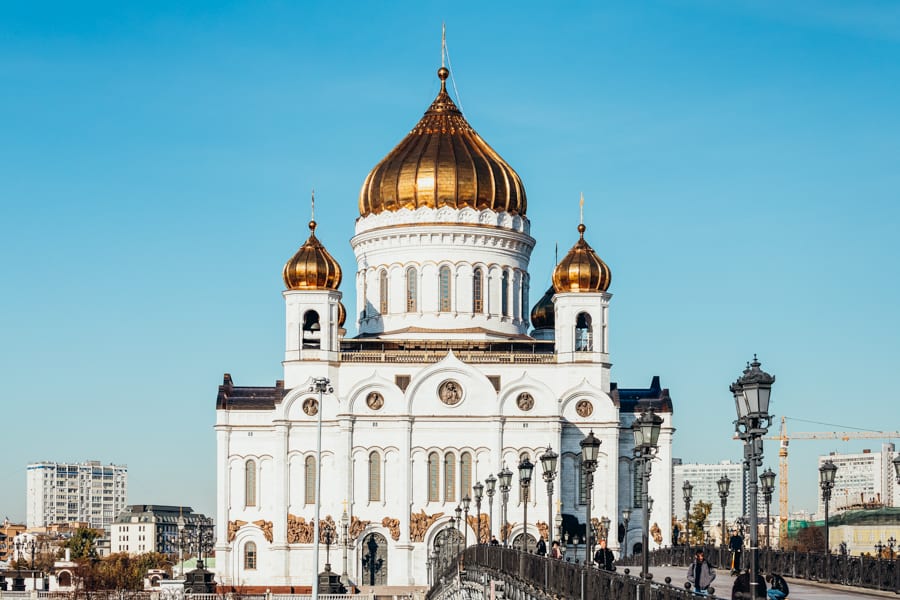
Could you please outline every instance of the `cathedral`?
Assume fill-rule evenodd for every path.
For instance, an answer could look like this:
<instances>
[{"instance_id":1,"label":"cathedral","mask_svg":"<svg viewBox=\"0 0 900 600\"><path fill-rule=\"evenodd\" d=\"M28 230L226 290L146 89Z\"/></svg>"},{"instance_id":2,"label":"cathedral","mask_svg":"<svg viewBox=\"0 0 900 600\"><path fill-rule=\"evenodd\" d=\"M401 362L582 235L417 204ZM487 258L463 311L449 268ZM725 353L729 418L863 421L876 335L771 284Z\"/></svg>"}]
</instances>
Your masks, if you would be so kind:
<instances>
[{"instance_id":1,"label":"cathedral","mask_svg":"<svg viewBox=\"0 0 900 600\"><path fill-rule=\"evenodd\" d=\"M622 388L612 381L609 343L611 270L589 244L590 228L572 225L572 247L552 272L552 286L531 306L529 260L536 241L530 234L525 187L517 172L472 128L445 89L449 70L439 69L440 92L410 133L371 170L362 183L351 245L355 254L355 337L346 337L347 304L340 289L344 270L316 237L316 221L309 222L309 237L284 266L285 345L283 378L270 387L238 387L228 373L218 391L216 407L217 469L216 567L218 584L247 590L296 591L312 588L314 572L329 568L359 586L423 586L428 584L429 565L455 535L464 540L534 545L539 537L563 540L569 557L584 559L585 524L608 522L609 547L618 552L640 549L642 477L633 456L632 422L649 408L664 419L648 493L657 500L651 514L651 547L670 544L672 401L655 376L647 388ZM592 487L583 475L581 442L592 432L600 444ZM474 497L507 468L513 472L504 521L502 493L483 494L479 512ZM550 449L559 456L552 497L548 496L539 458ZM529 486L520 485L517 466L527 458L535 466ZM632 511L627 527L621 515L626 508Z\"/></svg>"}]
</instances>

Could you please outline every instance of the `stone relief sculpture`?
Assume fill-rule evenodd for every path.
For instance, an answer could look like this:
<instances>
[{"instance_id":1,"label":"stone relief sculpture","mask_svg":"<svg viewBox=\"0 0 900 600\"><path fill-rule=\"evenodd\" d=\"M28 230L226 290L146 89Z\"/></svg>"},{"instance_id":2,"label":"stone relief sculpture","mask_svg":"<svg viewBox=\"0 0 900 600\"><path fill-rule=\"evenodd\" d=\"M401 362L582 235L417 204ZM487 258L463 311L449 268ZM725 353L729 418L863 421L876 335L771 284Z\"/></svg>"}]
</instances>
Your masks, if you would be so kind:
<instances>
[{"instance_id":1,"label":"stone relief sculpture","mask_svg":"<svg viewBox=\"0 0 900 600\"><path fill-rule=\"evenodd\" d=\"M288 513L287 538L287 543L302 543L306 544L313 542L314 526L312 522L307 523L303 517L298 517Z\"/></svg>"},{"instance_id":2,"label":"stone relief sculpture","mask_svg":"<svg viewBox=\"0 0 900 600\"><path fill-rule=\"evenodd\" d=\"M451 406L458 404L462 398L462 388L458 382L451 380L446 380L440 384L438 391L440 399L444 404Z\"/></svg>"},{"instance_id":3,"label":"stone relief sculpture","mask_svg":"<svg viewBox=\"0 0 900 600\"><path fill-rule=\"evenodd\" d=\"M580 400L576 405L576 410L577 414L583 418L589 417L593 411L593 407L590 401L586 400Z\"/></svg>"},{"instance_id":4,"label":"stone relief sculpture","mask_svg":"<svg viewBox=\"0 0 900 600\"><path fill-rule=\"evenodd\" d=\"M443 516L443 512L436 513L428 516L422 508L419 513L410 513L410 541L415 542L420 542L424 541L425 533L437 519Z\"/></svg>"},{"instance_id":5,"label":"stone relief sculpture","mask_svg":"<svg viewBox=\"0 0 900 600\"><path fill-rule=\"evenodd\" d=\"M302 406L304 413L310 416L315 416L318 411L318 403L316 399L312 398L308 398L303 402Z\"/></svg>"},{"instance_id":6,"label":"stone relief sculpture","mask_svg":"<svg viewBox=\"0 0 900 600\"><path fill-rule=\"evenodd\" d=\"M273 523L270 521L261 520L253 521L253 524L258 526L263 532L264 537L270 544L273 540Z\"/></svg>"},{"instance_id":7,"label":"stone relief sculpture","mask_svg":"<svg viewBox=\"0 0 900 600\"><path fill-rule=\"evenodd\" d=\"M658 544L662 544L662 533L658 523L654 522L650 530L650 533L654 541Z\"/></svg>"},{"instance_id":8,"label":"stone relief sculpture","mask_svg":"<svg viewBox=\"0 0 900 600\"><path fill-rule=\"evenodd\" d=\"M326 539L329 531L331 532L331 538L330 543L334 543L336 543L337 537L337 529L336 524L331 515L327 515L320 523L319 530L319 539L320 543L328 543ZM314 531L310 538L313 539Z\"/></svg>"},{"instance_id":9,"label":"stone relief sculpture","mask_svg":"<svg viewBox=\"0 0 900 600\"><path fill-rule=\"evenodd\" d=\"M348 533L349 537L353 540L357 539L360 534L372 521L366 520L364 521L355 516L353 516L348 527Z\"/></svg>"},{"instance_id":10,"label":"stone relief sculpture","mask_svg":"<svg viewBox=\"0 0 900 600\"><path fill-rule=\"evenodd\" d=\"M227 527L227 541L232 542L235 538L237 531L244 525L248 523L246 521L238 520L229 521Z\"/></svg>"},{"instance_id":11,"label":"stone relief sculpture","mask_svg":"<svg viewBox=\"0 0 900 600\"><path fill-rule=\"evenodd\" d=\"M384 403L383 397L380 393L376 392L372 392L367 395L366 403L369 408L373 410L378 410L382 408Z\"/></svg>"},{"instance_id":12,"label":"stone relief sculpture","mask_svg":"<svg viewBox=\"0 0 900 600\"><path fill-rule=\"evenodd\" d=\"M501 540L505 541L509 540L509 536L512 529L516 524L515 522L508 522L505 526L501 527Z\"/></svg>"},{"instance_id":13,"label":"stone relief sculpture","mask_svg":"<svg viewBox=\"0 0 900 600\"><path fill-rule=\"evenodd\" d=\"M481 536L480 543L488 543L490 540L490 526L489 519L487 514L482 513L480 516L480 532ZM469 515L467 523L477 535L479 531L479 518L475 515Z\"/></svg>"},{"instance_id":14,"label":"stone relief sculpture","mask_svg":"<svg viewBox=\"0 0 900 600\"><path fill-rule=\"evenodd\" d=\"M546 523L539 520L536 524L536 528L537 528L542 539L549 540L549 529Z\"/></svg>"},{"instance_id":15,"label":"stone relief sculpture","mask_svg":"<svg viewBox=\"0 0 900 600\"><path fill-rule=\"evenodd\" d=\"M389 529L391 537L394 541L398 541L400 537L400 523L399 519L389 517L385 517L382 521L383 526Z\"/></svg>"},{"instance_id":16,"label":"stone relief sculpture","mask_svg":"<svg viewBox=\"0 0 900 600\"><path fill-rule=\"evenodd\" d=\"M517 401L517 405L520 410L525 411L529 411L533 408L534 404L534 398L529 392L523 392L518 395Z\"/></svg>"}]
</instances>

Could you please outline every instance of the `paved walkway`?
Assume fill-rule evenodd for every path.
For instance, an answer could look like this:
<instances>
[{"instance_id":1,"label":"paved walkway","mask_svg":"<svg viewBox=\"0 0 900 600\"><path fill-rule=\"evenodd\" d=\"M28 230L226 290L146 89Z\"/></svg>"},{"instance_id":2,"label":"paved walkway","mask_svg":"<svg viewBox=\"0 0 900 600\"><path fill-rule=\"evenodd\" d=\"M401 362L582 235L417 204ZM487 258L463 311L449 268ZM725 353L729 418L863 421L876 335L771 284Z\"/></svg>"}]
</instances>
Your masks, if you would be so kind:
<instances>
[{"instance_id":1,"label":"paved walkway","mask_svg":"<svg viewBox=\"0 0 900 600\"><path fill-rule=\"evenodd\" d=\"M829 584L822 584L789 578L785 578L790 588L789 600L795 600L814 599L819 600L832 600L848 598L899 598L892 592L881 592L873 590L863 590L857 591L848 587ZM670 577L672 585L682 588L687 580L687 567L650 567L654 581L663 582L666 577ZM734 577L726 570L718 569L716 579L713 584L716 598L730 599ZM628 567L633 575L640 572L640 567Z\"/></svg>"}]
</instances>

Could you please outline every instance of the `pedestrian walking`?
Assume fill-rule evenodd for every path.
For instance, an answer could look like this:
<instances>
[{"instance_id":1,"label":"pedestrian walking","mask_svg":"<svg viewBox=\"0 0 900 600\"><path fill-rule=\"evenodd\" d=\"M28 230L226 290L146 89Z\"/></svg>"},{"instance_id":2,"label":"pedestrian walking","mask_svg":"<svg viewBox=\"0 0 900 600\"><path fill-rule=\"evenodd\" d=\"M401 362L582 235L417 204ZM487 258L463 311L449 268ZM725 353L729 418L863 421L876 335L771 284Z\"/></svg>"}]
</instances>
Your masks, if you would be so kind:
<instances>
[{"instance_id":1,"label":"pedestrian walking","mask_svg":"<svg viewBox=\"0 0 900 600\"><path fill-rule=\"evenodd\" d=\"M703 550L697 550L695 554L695 559L688 568L687 579L691 583L695 593L702 595L707 595L709 587L716 578L716 571L705 559Z\"/></svg>"},{"instance_id":2,"label":"pedestrian walking","mask_svg":"<svg viewBox=\"0 0 900 600\"><path fill-rule=\"evenodd\" d=\"M543 538L540 538L537 543L536 550L536 554L539 556L545 556L547 553L547 548L546 543Z\"/></svg>"}]
</instances>

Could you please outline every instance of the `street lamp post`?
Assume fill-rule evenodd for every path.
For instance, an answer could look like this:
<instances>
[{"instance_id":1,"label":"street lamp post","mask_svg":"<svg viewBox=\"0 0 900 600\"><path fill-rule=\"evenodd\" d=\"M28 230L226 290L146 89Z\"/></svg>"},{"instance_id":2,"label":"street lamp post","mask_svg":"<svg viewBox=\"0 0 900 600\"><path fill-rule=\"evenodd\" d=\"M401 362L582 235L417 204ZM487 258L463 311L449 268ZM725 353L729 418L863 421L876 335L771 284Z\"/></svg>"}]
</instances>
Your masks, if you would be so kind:
<instances>
[{"instance_id":1,"label":"street lamp post","mask_svg":"<svg viewBox=\"0 0 900 600\"><path fill-rule=\"evenodd\" d=\"M474 497L476 505L477 518L476 527L477 544L482 544L481 529L481 522L480 518L481 514L481 505L483 496L484 486L480 481L473 485Z\"/></svg>"},{"instance_id":2,"label":"street lamp post","mask_svg":"<svg viewBox=\"0 0 900 600\"><path fill-rule=\"evenodd\" d=\"M631 508L627 507L622 510L622 515L624 523L624 534L623 538L624 554L624 558L628 558L628 528L629 522L632 512Z\"/></svg>"},{"instance_id":3,"label":"street lamp post","mask_svg":"<svg viewBox=\"0 0 900 600\"><path fill-rule=\"evenodd\" d=\"M497 478L492 474L490 474L485 481L486 488L485 489L488 498L489 510L489 526L488 539L489 543L493 536L493 511L492 513L493 500L496 490Z\"/></svg>"},{"instance_id":4,"label":"street lamp post","mask_svg":"<svg viewBox=\"0 0 900 600\"><path fill-rule=\"evenodd\" d=\"M471 503L471 499L468 494L462 498L462 504L465 515L465 518L463 523L464 535L464 542L463 547L467 549L467 534L469 526L468 521L468 516L469 510Z\"/></svg>"},{"instance_id":5,"label":"street lamp post","mask_svg":"<svg viewBox=\"0 0 900 600\"><path fill-rule=\"evenodd\" d=\"M548 551L552 544L552 529L551 525L553 522L552 505L553 489L553 483L556 477L558 454L554 452L548 444L546 451L540 457L543 473L543 478L546 483L548 502L548 538L547 543Z\"/></svg>"},{"instance_id":6,"label":"street lamp post","mask_svg":"<svg viewBox=\"0 0 900 600\"><path fill-rule=\"evenodd\" d=\"M829 502L831 498L837 467L831 459L827 459L819 469L819 482L822 493L822 498L824 503L825 515L825 523L824 527L825 539L826 577L830 582L830 560L829 523L828 519L829 513Z\"/></svg>"},{"instance_id":7,"label":"street lamp post","mask_svg":"<svg viewBox=\"0 0 900 600\"><path fill-rule=\"evenodd\" d=\"M767 550L771 548L770 525L770 507L774 489L775 473L768 467L759 477L762 491L766 508L766 522L765 526L766 546Z\"/></svg>"},{"instance_id":8,"label":"street lamp post","mask_svg":"<svg viewBox=\"0 0 900 600\"><path fill-rule=\"evenodd\" d=\"M348 553L350 544L349 531L349 517L346 508L346 501L341 518L341 534L342 556L342 574L340 580L343 586L347 587L349 582L348 569Z\"/></svg>"},{"instance_id":9,"label":"street lamp post","mask_svg":"<svg viewBox=\"0 0 900 600\"><path fill-rule=\"evenodd\" d=\"M887 541L890 552L890 560L893 561L894 559L894 550L897 542L896 538L892 535L893 536L889 537Z\"/></svg>"},{"instance_id":10,"label":"street lamp post","mask_svg":"<svg viewBox=\"0 0 900 600\"><path fill-rule=\"evenodd\" d=\"M586 516L585 533L585 566L590 566L591 562L591 513L593 478L593 474L597 467L597 459L601 440L596 438L591 430L588 435L580 443L582 454L582 465L585 487Z\"/></svg>"},{"instance_id":11,"label":"street lamp post","mask_svg":"<svg viewBox=\"0 0 900 600\"><path fill-rule=\"evenodd\" d=\"M608 542L608 535L609 533L610 519L605 516L601 518L601 523L602 539Z\"/></svg>"},{"instance_id":12,"label":"street lamp post","mask_svg":"<svg viewBox=\"0 0 900 600\"><path fill-rule=\"evenodd\" d=\"M685 506L685 545L690 547L690 506L692 498L692 494L693 486L689 480L685 480L682 487Z\"/></svg>"},{"instance_id":13,"label":"street lamp post","mask_svg":"<svg viewBox=\"0 0 900 600\"><path fill-rule=\"evenodd\" d=\"M636 462L642 466L642 479L641 492L643 513L642 540L642 568L641 577L649 578L649 518L650 508L648 500L648 489L650 474L651 461L658 452L658 440L663 420L651 409L645 411L633 422L632 427L635 442L634 451Z\"/></svg>"},{"instance_id":14,"label":"street lamp post","mask_svg":"<svg viewBox=\"0 0 900 600\"><path fill-rule=\"evenodd\" d=\"M737 417L735 428L737 435L745 444L745 461L749 471L748 485L749 491L750 545L751 554L750 567L750 598L757 598L758 550L758 505L757 468L762 464L763 452L763 438L771 424L772 417L769 413L769 405L771 390L775 377L761 370L761 364L754 354L754 359L743 372L742 376L729 386L734 398Z\"/></svg>"},{"instance_id":15,"label":"street lamp post","mask_svg":"<svg viewBox=\"0 0 900 600\"><path fill-rule=\"evenodd\" d=\"M511 486L512 472L504 466L499 473L498 481L501 494L502 508L501 529L500 534L503 539L503 545L505 549L508 546L507 523L507 516L509 496L509 491Z\"/></svg>"},{"instance_id":16,"label":"street lamp post","mask_svg":"<svg viewBox=\"0 0 900 600\"><path fill-rule=\"evenodd\" d=\"M316 406L317 424L316 469L315 475L316 479L315 496L314 539L313 560L314 566L313 570L312 599L319 600L319 555L320 533L321 485L322 467L321 463L322 449L322 427L323 397L325 393L333 393L329 378L321 377L314 379L308 389L310 393L314 392L318 394L318 402Z\"/></svg>"},{"instance_id":17,"label":"street lamp post","mask_svg":"<svg viewBox=\"0 0 900 600\"><path fill-rule=\"evenodd\" d=\"M718 494L720 498L722 511L721 529L722 531L722 546L726 546L726 508L729 492L731 480L727 475L723 475L717 482L718 490Z\"/></svg>"},{"instance_id":18,"label":"street lamp post","mask_svg":"<svg viewBox=\"0 0 900 600\"><path fill-rule=\"evenodd\" d=\"M534 466L526 455L520 462L518 466L520 487L522 493L524 510L523 511L523 517L524 525L522 538L521 551L526 551L528 546L527 541L527 525L528 527L527 512L531 480Z\"/></svg>"}]
</instances>

